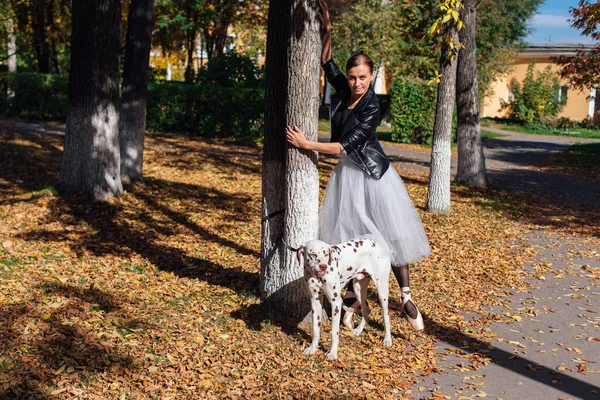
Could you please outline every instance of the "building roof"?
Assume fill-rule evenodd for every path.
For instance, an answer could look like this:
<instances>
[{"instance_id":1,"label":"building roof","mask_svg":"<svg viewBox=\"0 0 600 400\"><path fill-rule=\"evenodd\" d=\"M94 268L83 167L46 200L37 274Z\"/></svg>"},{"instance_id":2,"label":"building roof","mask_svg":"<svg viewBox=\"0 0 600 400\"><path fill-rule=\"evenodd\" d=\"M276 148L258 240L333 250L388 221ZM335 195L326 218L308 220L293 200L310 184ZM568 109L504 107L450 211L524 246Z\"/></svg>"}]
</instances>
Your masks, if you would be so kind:
<instances>
[{"instance_id":1,"label":"building roof","mask_svg":"<svg viewBox=\"0 0 600 400\"><path fill-rule=\"evenodd\" d=\"M575 55L578 49L582 49L587 52L597 46L593 43L560 42L545 42L543 43L527 43L525 48L519 53L519 58L545 57L558 56L564 55L565 56Z\"/></svg>"}]
</instances>

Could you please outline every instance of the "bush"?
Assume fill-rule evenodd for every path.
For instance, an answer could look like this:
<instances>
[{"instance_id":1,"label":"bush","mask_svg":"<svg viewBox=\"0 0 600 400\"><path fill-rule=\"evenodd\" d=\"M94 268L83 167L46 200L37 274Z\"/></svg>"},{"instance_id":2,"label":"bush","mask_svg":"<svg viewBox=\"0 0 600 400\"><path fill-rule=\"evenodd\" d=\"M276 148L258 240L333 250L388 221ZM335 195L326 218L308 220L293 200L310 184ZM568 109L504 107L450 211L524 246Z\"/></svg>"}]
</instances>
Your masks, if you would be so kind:
<instances>
[{"instance_id":1,"label":"bush","mask_svg":"<svg viewBox=\"0 0 600 400\"><path fill-rule=\"evenodd\" d=\"M392 140L396 142L407 143L426 144L431 142L435 118L436 96L436 88L423 81L407 79L400 77L394 80L391 92Z\"/></svg>"},{"instance_id":2,"label":"bush","mask_svg":"<svg viewBox=\"0 0 600 400\"><path fill-rule=\"evenodd\" d=\"M541 72L536 72L535 67L535 63L533 60L528 67L525 79L523 81L522 86L514 77L511 81L509 86L514 96L514 100L508 103L502 100L502 109L507 111L509 119L513 119L526 124L541 124L546 120L557 115L563 108L566 103L566 96L563 96L559 102L558 93L560 86L560 81L557 75L552 71L551 66L547 66L545 70Z\"/></svg>"},{"instance_id":3,"label":"bush","mask_svg":"<svg viewBox=\"0 0 600 400\"><path fill-rule=\"evenodd\" d=\"M165 82L150 82L147 109L147 124L148 128L160 131L188 133L193 135L206 136L218 135L223 136L246 137L261 138L263 129L264 93L263 89L239 88L228 88L215 85L189 85L178 82Z\"/></svg>"},{"instance_id":4,"label":"bush","mask_svg":"<svg viewBox=\"0 0 600 400\"><path fill-rule=\"evenodd\" d=\"M433 135L437 98L437 87L426 83L425 81L410 79L400 77L395 80L391 90L391 99L390 110L392 122L392 127L391 140L395 142L419 144L431 144ZM457 110L455 104L452 117L452 123L451 142L456 143Z\"/></svg>"},{"instance_id":5,"label":"bush","mask_svg":"<svg viewBox=\"0 0 600 400\"><path fill-rule=\"evenodd\" d=\"M223 53L211 59L207 64L205 68L199 71L197 78L197 83L214 84L223 87L260 88L264 88L263 70L257 67L253 60L246 56L239 54L233 51L227 53Z\"/></svg>"},{"instance_id":6,"label":"bush","mask_svg":"<svg viewBox=\"0 0 600 400\"><path fill-rule=\"evenodd\" d=\"M264 84L261 71L249 57L230 52L213 58L209 61L205 69L198 71L197 84L189 85L178 82L150 82L147 110L147 126L155 130L187 133L204 136L218 135L223 136L260 138L263 134Z\"/></svg>"},{"instance_id":7,"label":"bush","mask_svg":"<svg viewBox=\"0 0 600 400\"><path fill-rule=\"evenodd\" d=\"M587 117L582 120L578 124L579 127L587 129L596 130L600 129L600 110L594 113L593 117Z\"/></svg>"},{"instance_id":8,"label":"bush","mask_svg":"<svg viewBox=\"0 0 600 400\"><path fill-rule=\"evenodd\" d=\"M264 94L262 72L249 58L232 52L212 59L204 70L199 73L198 84L189 85L179 82L149 82L149 88L147 110L147 127L154 130L186 133L205 136L210 135L259 138L263 135ZM7 117L38 120L66 120L68 89L68 75L48 75L33 73L23 73L11 74L0 74L0 115ZM9 87L16 95L9 101L7 95Z\"/></svg>"},{"instance_id":9,"label":"bush","mask_svg":"<svg viewBox=\"0 0 600 400\"><path fill-rule=\"evenodd\" d=\"M0 115L7 117L37 120L65 120L68 100L68 75L29 73L1 73L0 78ZM9 89L14 93L14 97L8 98Z\"/></svg>"}]
</instances>

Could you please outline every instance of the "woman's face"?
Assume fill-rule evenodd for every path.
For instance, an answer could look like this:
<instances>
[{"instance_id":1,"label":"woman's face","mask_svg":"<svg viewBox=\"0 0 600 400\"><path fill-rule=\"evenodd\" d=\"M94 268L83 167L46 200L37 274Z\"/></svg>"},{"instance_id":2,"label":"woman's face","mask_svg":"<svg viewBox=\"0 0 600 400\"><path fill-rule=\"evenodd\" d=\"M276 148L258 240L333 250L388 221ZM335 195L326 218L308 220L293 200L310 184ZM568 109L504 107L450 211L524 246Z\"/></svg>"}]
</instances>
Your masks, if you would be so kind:
<instances>
[{"instance_id":1,"label":"woman's face","mask_svg":"<svg viewBox=\"0 0 600 400\"><path fill-rule=\"evenodd\" d=\"M347 78L351 91L352 95L363 95L368 89L371 82L374 78L374 73L371 72L367 64L361 64L351 68L347 72Z\"/></svg>"}]
</instances>

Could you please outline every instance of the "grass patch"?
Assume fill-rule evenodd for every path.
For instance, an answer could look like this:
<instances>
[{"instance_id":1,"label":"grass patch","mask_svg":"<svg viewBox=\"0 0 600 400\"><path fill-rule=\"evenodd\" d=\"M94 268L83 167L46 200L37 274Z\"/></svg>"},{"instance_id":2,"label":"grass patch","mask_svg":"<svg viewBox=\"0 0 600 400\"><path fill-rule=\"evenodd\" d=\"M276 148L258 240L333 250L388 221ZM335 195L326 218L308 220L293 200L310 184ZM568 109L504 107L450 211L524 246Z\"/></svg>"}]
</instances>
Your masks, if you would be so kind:
<instances>
[{"instance_id":1,"label":"grass patch","mask_svg":"<svg viewBox=\"0 0 600 400\"><path fill-rule=\"evenodd\" d=\"M576 143L562 153L554 160L560 162L561 166L568 168L580 168L600 170L600 143Z\"/></svg>"},{"instance_id":2,"label":"grass patch","mask_svg":"<svg viewBox=\"0 0 600 400\"><path fill-rule=\"evenodd\" d=\"M500 118L495 118L493 119L488 119L482 120L482 126L491 127L507 131L529 134L554 136L575 137L596 139L600 139L600 129L590 129L574 127L567 130L559 128L531 127L504 120Z\"/></svg>"},{"instance_id":3,"label":"grass patch","mask_svg":"<svg viewBox=\"0 0 600 400\"><path fill-rule=\"evenodd\" d=\"M481 138L484 139L488 139L500 137L509 136L508 134L504 134L482 130L481 134Z\"/></svg>"},{"instance_id":4,"label":"grass patch","mask_svg":"<svg viewBox=\"0 0 600 400\"><path fill-rule=\"evenodd\" d=\"M568 149L553 155L544 161L540 168L545 171L559 173L576 177L579 179L584 179L594 181L600 181L600 143L576 143Z\"/></svg>"}]
</instances>

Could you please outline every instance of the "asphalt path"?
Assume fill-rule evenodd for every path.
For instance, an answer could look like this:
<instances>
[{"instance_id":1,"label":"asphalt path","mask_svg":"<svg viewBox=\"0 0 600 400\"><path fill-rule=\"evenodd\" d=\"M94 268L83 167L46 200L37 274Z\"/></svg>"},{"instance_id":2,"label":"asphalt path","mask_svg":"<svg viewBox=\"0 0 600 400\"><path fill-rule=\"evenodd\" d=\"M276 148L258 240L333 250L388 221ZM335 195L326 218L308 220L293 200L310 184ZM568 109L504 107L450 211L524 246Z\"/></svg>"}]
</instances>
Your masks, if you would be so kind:
<instances>
[{"instance_id":1,"label":"asphalt path","mask_svg":"<svg viewBox=\"0 0 600 400\"><path fill-rule=\"evenodd\" d=\"M444 356L439 368L442 372L418 378L418 382L411 387L413 398L428 398L442 394L451 398L536 399L600 399L600 248L595 247L598 238L555 233L550 229L540 228L528 232L521 240L518 247L533 249L525 267L532 272L541 265L545 266L545 273L536 274L528 291L511 294L507 299L508 308L496 306L490 310L498 313L516 315L517 319L508 318L509 322L490 325L490 335L496 338L491 349L485 353L493 361L477 370L470 367L467 357L472 351L459 343L439 341L440 351ZM600 208L600 180L595 181L539 170L539 164L555 153L568 149L573 143L600 142L573 137L529 135L497 130L506 136L484 140L487 173L491 187L508 191L535 194L539 199L561 205L567 218L570 208ZM400 171L407 170L428 175L430 164L430 151L382 142L384 149ZM456 160L453 156L452 177L456 171Z\"/></svg>"}]
</instances>

